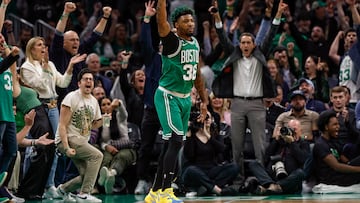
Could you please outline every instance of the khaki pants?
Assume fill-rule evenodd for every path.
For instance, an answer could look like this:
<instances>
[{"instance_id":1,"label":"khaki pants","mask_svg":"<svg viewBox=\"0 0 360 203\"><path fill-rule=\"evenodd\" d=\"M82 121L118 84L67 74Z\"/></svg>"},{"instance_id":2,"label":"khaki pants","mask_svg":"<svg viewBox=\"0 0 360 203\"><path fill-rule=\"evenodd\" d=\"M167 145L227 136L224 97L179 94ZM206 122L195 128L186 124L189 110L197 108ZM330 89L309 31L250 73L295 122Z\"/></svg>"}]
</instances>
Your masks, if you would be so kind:
<instances>
[{"instance_id":1,"label":"khaki pants","mask_svg":"<svg viewBox=\"0 0 360 203\"><path fill-rule=\"evenodd\" d=\"M71 159L77 168L79 172L79 176L76 177L63 184L62 188L63 188L65 192L71 192L76 190L81 187L80 192L90 194L93 188L96 181L99 170L103 159L103 155L100 151L90 144L89 144L87 140L82 137L68 137L69 146L74 149L75 149L76 153L75 157L71 157ZM58 148L61 152L65 154L64 147L62 143L58 143Z\"/></svg>"},{"instance_id":2,"label":"khaki pants","mask_svg":"<svg viewBox=\"0 0 360 203\"><path fill-rule=\"evenodd\" d=\"M109 168L115 169L117 173L117 175L121 175L125 169L136 162L136 151L133 149L121 149L117 154L113 155L106 151L104 151L104 157L103 161L102 166L105 166Z\"/></svg>"}]
</instances>

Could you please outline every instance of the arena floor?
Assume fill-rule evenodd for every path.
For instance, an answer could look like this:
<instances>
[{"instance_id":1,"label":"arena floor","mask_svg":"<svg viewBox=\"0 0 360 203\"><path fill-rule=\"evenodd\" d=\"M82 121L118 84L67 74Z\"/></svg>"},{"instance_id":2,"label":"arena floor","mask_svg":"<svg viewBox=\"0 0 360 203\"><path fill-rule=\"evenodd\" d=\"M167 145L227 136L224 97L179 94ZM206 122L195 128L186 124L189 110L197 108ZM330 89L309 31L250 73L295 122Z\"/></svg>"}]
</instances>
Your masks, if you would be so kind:
<instances>
[{"instance_id":1,"label":"arena floor","mask_svg":"<svg viewBox=\"0 0 360 203\"><path fill-rule=\"evenodd\" d=\"M323 203L327 202L336 203L356 203L360 202L360 194L307 194L305 195L284 195L262 196L247 196L225 197L215 197L211 196L207 197L189 198L181 198L186 203L240 203L249 202L272 203L299 203L303 202L310 203ZM144 196L142 195L98 195L97 197L103 200L103 203L142 203ZM64 201L56 200L44 200L42 201L26 201L26 203L41 203L39 202L48 203L59 203Z\"/></svg>"}]
</instances>

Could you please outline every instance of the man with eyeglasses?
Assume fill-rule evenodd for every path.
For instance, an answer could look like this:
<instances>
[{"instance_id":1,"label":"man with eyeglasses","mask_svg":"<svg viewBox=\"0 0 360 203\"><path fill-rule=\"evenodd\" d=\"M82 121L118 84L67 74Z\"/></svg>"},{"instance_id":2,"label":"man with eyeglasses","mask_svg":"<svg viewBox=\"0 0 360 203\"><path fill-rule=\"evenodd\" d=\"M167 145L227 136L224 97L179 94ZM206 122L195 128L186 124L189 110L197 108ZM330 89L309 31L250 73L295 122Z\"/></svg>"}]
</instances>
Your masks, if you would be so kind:
<instances>
[{"instance_id":1,"label":"man with eyeglasses","mask_svg":"<svg viewBox=\"0 0 360 203\"><path fill-rule=\"evenodd\" d=\"M55 142L60 152L61 152L70 158L78 169L80 175L57 187L57 192L67 201L74 201L74 198L68 194L81 186L79 194L76 197L76 202L103 202L90 194L94 186L104 154L87 142L89 138L92 128L99 128L102 124L102 120L100 108L96 99L91 93L94 87L94 77L92 73L89 69L82 69L77 77L79 89L71 92L65 97L61 105L59 129L57 131Z\"/></svg>"}]
</instances>

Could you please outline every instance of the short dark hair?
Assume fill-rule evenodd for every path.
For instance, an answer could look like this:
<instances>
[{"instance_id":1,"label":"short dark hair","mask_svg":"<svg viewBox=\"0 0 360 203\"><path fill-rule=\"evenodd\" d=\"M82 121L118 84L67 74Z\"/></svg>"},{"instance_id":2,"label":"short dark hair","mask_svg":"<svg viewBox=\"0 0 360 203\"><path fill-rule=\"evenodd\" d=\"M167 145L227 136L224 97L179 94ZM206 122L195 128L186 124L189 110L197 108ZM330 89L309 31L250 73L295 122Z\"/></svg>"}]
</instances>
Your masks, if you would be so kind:
<instances>
[{"instance_id":1,"label":"short dark hair","mask_svg":"<svg viewBox=\"0 0 360 203\"><path fill-rule=\"evenodd\" d=\"M183 6L176 8L172 13L170 18L172 22L174 26L175 24L175 23L178 19L180 17L184 15L188 15L189 14L193 16L194 16L194 10L191 9L185 6Z\"/></svg>"},{"instance_id":2,"label":"short dark hair","mask_svg":"<svg viewBox=\"0 0 360 203\"><path fill-rule=\"evenodd\" d=\"M84 68L78 73L77 78L78 83L82 78L84 74L89 73L93 75L94 78L93 72L92 74L92 70L91 72L90 69L86 68Z\"/></svg>"},{"instance_id":3,"label":"short dark hair","mask_svg":"<svg viewBox=\"0 0 360 203\"><path fill-rule=\"evenodd\" d=\"M330 119L334 117L336 118L336 113L333 111L323 111L320 115L318 119L318 127L321 132L324 132L325 130L325 126L329 123Z\"/></svg>"},{"instance_id":4,"label":"short dark hair","mask_svg":"<svg viewBox=\"0 0 360 203\"><path fill-rule=\"evenodd\" d=\"M255 42L255 38L253 34L249 32L245 32L241 34L239 38L239 42L241 42L241 39L243 36L247 36L251 37L251 38L254 44Z\"/></svg>"},{"instance_id":5,"label":"short dark hair","mask_svg":"<svg viewBox=\"0 0 360 203\"><path fill-rule=\"evenodd\" d=\"M345 38L347 34L352 32L356 33L356 29L352 28L348 28L345 32L344 34Z\"/></svg>"}]
</instances>

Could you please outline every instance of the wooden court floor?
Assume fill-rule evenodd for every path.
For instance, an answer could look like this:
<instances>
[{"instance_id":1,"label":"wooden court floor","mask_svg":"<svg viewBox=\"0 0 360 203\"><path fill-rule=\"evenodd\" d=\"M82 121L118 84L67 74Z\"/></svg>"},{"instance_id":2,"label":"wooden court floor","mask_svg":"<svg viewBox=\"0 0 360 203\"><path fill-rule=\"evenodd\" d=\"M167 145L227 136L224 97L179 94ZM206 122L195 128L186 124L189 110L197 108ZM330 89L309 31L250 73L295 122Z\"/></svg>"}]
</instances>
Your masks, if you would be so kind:
<instances>
[{"instance_id":1,"label":"wooden court floor","mask_svg":"<svg viewBox=\"0 0 360 203\"><path fill-rule=\"evenodd\" d=\"M274 203L323 203L327 202L332 203L360 203L360 190L358 194L317 194L295 195L288 195L260 196L247 196L225 197L217 197L211 196L207 197L187 198L180 198L186 203L246 203L244 202ZM97 197L103 200L103 203L143 203L144 195L97 195ZM43 200L41 201L26 201L26 203L41 203L39 202L48 203L59 203L64 201L56 200Z\"/></svg>"}]
</instances>

